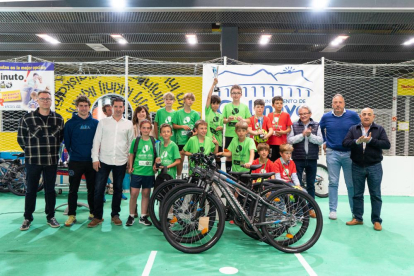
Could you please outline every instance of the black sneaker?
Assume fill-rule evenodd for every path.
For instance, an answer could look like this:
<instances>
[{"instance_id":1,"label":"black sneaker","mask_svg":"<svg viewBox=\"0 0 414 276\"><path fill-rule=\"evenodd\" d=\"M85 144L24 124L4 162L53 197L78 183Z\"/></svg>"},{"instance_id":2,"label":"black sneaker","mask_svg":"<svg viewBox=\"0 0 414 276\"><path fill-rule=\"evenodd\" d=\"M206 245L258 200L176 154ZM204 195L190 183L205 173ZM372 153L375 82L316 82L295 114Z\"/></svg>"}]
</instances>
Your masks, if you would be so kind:
<instances>
[{"instance_id":1,"label":"black sneaker","mask_svg":"<svg viewBox=\"0 0 414 276\"><path fill-rule=\"evenodd\" d=\"M144 217L141 216L139 220L139 223L143 224L147 226L151 226L153 224L148 220L148 216L144 216Z\"/></svg>"},{"instance_id":2,"label":"black sneaker","mask_svg":"<svg viewBox=\"0 0 414 276\"><path fill-rule=\"evenodd\" d=\"M60 227L60 225L54 217L48 220L47 219L48 226L49 224L52 228L56 228Z\"/></svg>"},{"instance_id":3,"label":"black sneaker","mask_svg":"<svg viewBox=\"0 0 414 276\"><path fill-rule=\"evenodd\" d=\"M29 229L30 227L31 221L27 219L25 219L22 224L20 228L21 231L25 231Z\"/></svg>"},{"instance_id":4,"label":"black sneaker","mask_svg":"<svg viewBox=\"0 0 414 276\"><path fill-rule=\"evenodd\" d=\"M126 223L126 226L132 226L133 225L135 221L134 217L130 216L129 215Z\"/></svg>"}]
</instances>

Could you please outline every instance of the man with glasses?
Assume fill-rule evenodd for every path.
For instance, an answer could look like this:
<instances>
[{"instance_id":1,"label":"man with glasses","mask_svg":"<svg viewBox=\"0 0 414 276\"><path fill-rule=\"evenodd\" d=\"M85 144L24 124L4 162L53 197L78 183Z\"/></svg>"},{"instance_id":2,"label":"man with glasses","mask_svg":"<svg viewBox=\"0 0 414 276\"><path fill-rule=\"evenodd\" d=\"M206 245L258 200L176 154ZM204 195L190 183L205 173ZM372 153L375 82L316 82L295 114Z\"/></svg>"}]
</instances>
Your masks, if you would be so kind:
<instances>
[{"instance_id":1,"label":"man with glasses","mask_svg":"<svg viewBox=\"0 0 414 276\"><path fill-rule=\"evenodd\" d=\"M25 198L25 205L24 220L20 230L24 231L29 229L30 225L33 220L33 212L35 211L36 203L37 191L41 175L43 176L45 195L45 212L47 216L47 222L51 227L56 228L60 226L54 216L56 200L55 186L60 145L64 136L64 121L61 115L51 111L52 100L50 91L40 91L38 94L38 100L39 106L36 110L25 115L21 120L19 125L17 141L25 153L25 162L27 177L27 188Z\"/></svg>"},{"instance_id":2,"label":"man with glasses","mask_svg":"<svg viewBox=\"0 0 414 276\"><path fill-rule=\"evenodd\" d=\"M299 113L300 119L292 125L292 130L288 136L288 143L292 144L294 148L292 155L292 159L296 165L297 174L301 185L303 185L302 176L304 169L306 173L307 193L315 199L315 188L314 184L317 170L317 163L319 152L319 146L323 144L323 139L319 123L315 121L311 118L312 114L310 107L304 105L299 108ZM310 210L310 215L312 218L316 218L315 210Z\"/></svg>"},{"instance_id":3,"label":"man with glasses","mask_svg":"<svg viewBox=\"0 0 414 276\"><path fill-rule=\"evenodd\" d=\"M333 110L324 114L320 122L323 137L325 142L323 147L326 152L326 159L329 176L329 207L330 211L328 219L337 220L338 191L339 179L341 167L343 171L348 193L348 198L351 211L353 215L353 200L354 190L352 178L352 162L350 158L350 149L343 147L342 142L351 126L355 125L360 123L360 119L357 113L353 111L345 109L345 100L341 94L336 94L332 100L332 106Z\"/></svg>"}]
</instances>

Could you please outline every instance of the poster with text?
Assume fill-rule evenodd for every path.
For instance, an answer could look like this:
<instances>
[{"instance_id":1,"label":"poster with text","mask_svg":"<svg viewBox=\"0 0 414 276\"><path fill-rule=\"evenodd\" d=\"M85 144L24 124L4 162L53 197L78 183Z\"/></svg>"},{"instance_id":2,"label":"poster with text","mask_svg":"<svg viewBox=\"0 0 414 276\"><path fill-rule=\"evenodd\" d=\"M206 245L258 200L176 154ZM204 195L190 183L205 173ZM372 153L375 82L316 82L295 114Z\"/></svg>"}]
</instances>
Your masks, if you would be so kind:
<instances>
[{"instance_id":1,"label":"poster with text","mask_svg":"<svg viewBox=\"0 0 414 276\"><path fill-rule=\"evenodd\" d=\"M245 104L249 107L251 114L254 114L254 101L262 98L265 102L265 109L264 114L266 115L273 111L272 100L273 96L280 96L284 99L283 111L289 113L293 122L299 120L298 111L299 106L308 105L312 111L312 118L318 122L324 113L324 70L322 65L288 65L276 66L254 65L228 65L230 66L208 64L203 66L203 115L207 96L213 82L214 76L218 76L218 82L217 86L221 91L212 93L221 97L221 105L219 111L222 112L225 104L231 102L230 89L235 84L242 86L242 95L241 102Z\"/></svg>"},{"instance_id":2,"label":"poster with text","mask_svg":"<svg viewBox=\"0 0 414 276\"><path fill-rule=\"evenodd\" d=\"M38 106L38 92L45 90L51 92L52 102L51 110L54 110L54 63L22 63L0 62L0 110L35 110Z\"/></svg>"}]
</instances>

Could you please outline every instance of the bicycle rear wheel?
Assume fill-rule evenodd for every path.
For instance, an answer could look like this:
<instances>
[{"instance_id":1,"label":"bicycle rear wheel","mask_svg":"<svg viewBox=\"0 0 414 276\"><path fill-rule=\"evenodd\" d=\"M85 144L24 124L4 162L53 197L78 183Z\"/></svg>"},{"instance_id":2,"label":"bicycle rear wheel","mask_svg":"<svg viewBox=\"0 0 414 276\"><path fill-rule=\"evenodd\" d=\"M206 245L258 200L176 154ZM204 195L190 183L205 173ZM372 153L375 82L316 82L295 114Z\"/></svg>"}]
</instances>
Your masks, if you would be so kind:
<instances>
[{"instance_id":1,"label":"bicycle rear wheel","mask_svg":"<svg viewBox=\"0 0 414 276\"><path fill-rule=\"evenodd\" d=\"M317 170L315 182L315 195L321 198L325 198L328 197L329 193L329 181L328 176L329 176L327 167L326 166L321 164L317 164Z\"/></svg>"},{"instance_id":2,"label":"bicycle rear wheel","mask_svg":"<svg viewBox=\"0 0 414 276\"><path fill-rule=\"evenodd\" d=\"M205 192L200 188L194 187L181 190L172 195L163 206L160 217L164 236L171 245L178 250L187 253L201 253L213 247L219 240L224 230L225 218L224 205L214 196ZM168 221L168 215L171 209L173 210L173 218Z\"/></svg>"},{"instance_id":3,"label":"bicycle rear wheel","mask_svg":"<svg viewBox=\"0 0 414 276\"><path fill-rule=\"evenodd\" d=\"M269 243L276 248L286 253L300 253L312 247L317 241L322 233L323 223L322 214L319 207L314 199L306 193L299 190L287 188L272 193L266 200L273 206L277 208L279 212L273 210L269 207L265 205L261 206L260 222L271 222L270 224L264 225L261 228ZM316 214L316 219L310 219L309 212L312 208Z\"/></svg>"},{"instance_id":4,"label":"bicycle rear wheel","mask_svg":"<svg viewBox=\"0 0 414 276\"><path fill-rule=\"evenodd\" d=\"M15 173L15 174L12 178L8 184L8 189L14 194L20 196L24 196L26 193L26 169L24 168L19 168Z\"/></svg>"},{"instance_id":5,"label":"bicycle rear wheel","mask_svg":"<svg viewBox=\"0 0 414 276\"><path fill-rule=\"evenodd\" d=\"M161 184L155 189L154 190L150 198L148 209L149 215L153 224L158 230L162 231L162 229L159 218L159 211L161 208L165 195L172 189L178 185L182 185L188 182L184 180L178 180L174 179L165 182Z\"/></svg>"}]
</instances>

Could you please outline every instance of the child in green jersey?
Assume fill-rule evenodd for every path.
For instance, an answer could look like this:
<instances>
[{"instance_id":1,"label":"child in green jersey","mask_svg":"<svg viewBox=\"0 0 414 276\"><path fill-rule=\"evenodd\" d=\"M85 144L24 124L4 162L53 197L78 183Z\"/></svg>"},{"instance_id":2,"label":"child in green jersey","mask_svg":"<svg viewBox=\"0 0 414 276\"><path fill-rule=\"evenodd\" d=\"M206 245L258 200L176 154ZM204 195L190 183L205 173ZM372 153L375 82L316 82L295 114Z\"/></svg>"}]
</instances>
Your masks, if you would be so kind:
<instances>
[{"instance_id":1,"label":"child in green jersey","mask_svg":"<svg viewBox=\"0 0 414 276\"><path fill-rule=\"evenodd\" d=\"M235 128L237 136L231 142L228 148L228 151L221 152L217 154L219 156L232 157L232 165L231 170L235 172L248 172L250 167L254 160L255 150L256 152L256 147L253 139L246 137L247 133L248 125L245 121L241 121L236 124Z\"/></svg>"},{"instance_id":2,"label":"child in green jersey","mask_svg":"<svg viewBox=\"0 0 414 276\"><path fill-rule=\"evenodd\" d=\"M172 134L172 128L170 124L165 123L160 126L160 134L163 139L160 144L160 150L159 152L161 160L161 168L167 167L168 171L167 172L174 180L176 177L177 170L176 166L181 163L181 158L179 150L177 145L171 140Z\"/></svg>"},{"instance_id":3,"label":"child in green jersey","mask_svg":"<svg viewBox=\"0 0 414 276\"><path fill-rule=\"evenodd\" d=\"M159 109L156 113L156 114L154 122L154 134L156 139L162 140L163 138L161 134L161 127L163 123L169 124L172 128L173 122L172 124L172 119L175 112L172 108L173 104L175 101L175 96L172 92L168 92L163 95L163 98L165 106L166 107ZM171 140L175 142L175 139L174 130L172 130L172 135Z\"/></svg>"},{"instance_id":4,"label":"child in green jersey","mask_svg":"<svg viewBox=\"0 0 414 276\"><path fill-rule=\"evenodd\" d=\"M206 121L202 120L198 120L195 125L195 127L197 134L190 138L186 144L183 149L185 155L190 156L195 153L199 153L201 152L208 156L211 153L217 154L219 145L214 136L211 138L206 136L207 132L208 125ZM194 167L190 165L189 167Z\"/></svg>"},{"instance_id":5,"label":"child in green jersey","mask_svg":"<svg viewBox=\"0 0 414 276\"><path fill-rule=\"evenodd\" d=\"M229 103L224 106L223 115L223 123L226 124L225 139L224 148L227 149L234 137L237 137L235 130L235 126L237 122L244 121L248 123L251 116L250 110L249 110L248 106L240 102L242 95L242 88L238 85L233 85L230 91L233 102ZM227 158L226 163L226 170L229 171L231 166L231 158Z\"/></svg>"},{"instance_id":6,"label":"child in green jersey","mask_svg":"<svg viewBox=\"0 0 414 276\"><path fill-rule=\"evenodd\" d=\"M212 95L214 89L218 82L217 78L215 78L212 85L207 98L205 109L205 119L208 125L207 132L206 136L211 138L215 137L218 142L219 146L218 152L222 152L223 140L223 130L224 126L223 121L223 115L218 111L221 103L220 97L216 95ZM218 168L221 168L221 162L219 158L216 161Z\"/></svg>"},{"instance_id":7,"label":"child in green jersey","mask_svg":"<svg viewBox=\"0 0 414 276\"><path fill-rule=\"evenodd\" d=\"M184 153L182 150L184 146L192 135L192 131L196 122L200 119L200 115L195 111L191 109L191 107L195 101L195 97L193 93L186 93L183 98L184 102L184 108L178 111L176 111L173 117L173 127L176 132L176 139L181 155L181 163L177 167L177 178L180 179L184 161L185 157Z\"/></svg>"},{"instance_id":8,"label":"child in green jersey","mask_svg":"<svg viewBox=\"0 0 414 276\"><path fill-rule=\"evenodd\" d=\"M129 165L129 173L131 173L130 194L130 199L129 206L130 214L127 220L126 226L132 226L134 223L134 216L138 197L141 189L142 189L141 212L141 216L139 220L139 223L149 226L153 224L148 220L148 216L147 212L151 189L154 184L155 167L154 160L155 159L154 152L154 147L150 135L152 128L151 122L147 120L141 121L139 126L141 135L139 139L139 143L137 149L136 154L134 154L134 147L137 139L133 140L130 148ZM158 157L156 163L161 161Z\"/></svg>"}]
</instances>

